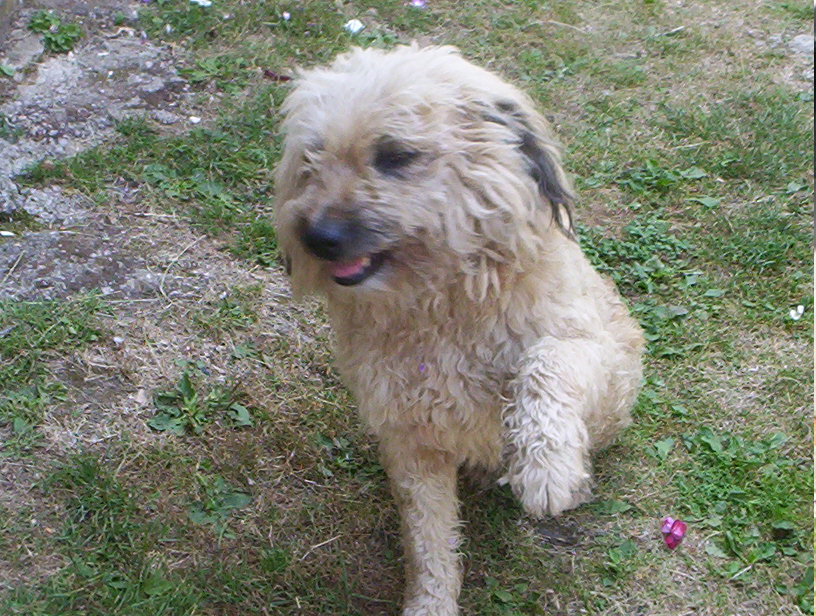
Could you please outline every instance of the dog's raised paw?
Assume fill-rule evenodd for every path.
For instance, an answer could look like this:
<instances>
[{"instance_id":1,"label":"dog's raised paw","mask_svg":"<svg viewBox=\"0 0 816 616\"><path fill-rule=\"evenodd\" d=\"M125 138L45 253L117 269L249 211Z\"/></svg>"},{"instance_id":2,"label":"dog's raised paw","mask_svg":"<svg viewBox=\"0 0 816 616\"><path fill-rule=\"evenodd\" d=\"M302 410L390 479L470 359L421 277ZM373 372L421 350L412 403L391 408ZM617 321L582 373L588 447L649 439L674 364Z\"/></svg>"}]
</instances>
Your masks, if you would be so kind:
<instances>
[{"instance_id":1,"label":"dog's raised paw","mask_svg":"<svg viewBox=\"0 0 816 616\"><path fill-rule=\"evenodd\" d=\"M535 517L554 516L585 503L591 499L591 478L585 456L581 449L576 447L569 447L558 450L553 450L543 454L516 457L511 463L507 474L503 479L508 483L528 514Z\"/></svg>"}]
</instances>

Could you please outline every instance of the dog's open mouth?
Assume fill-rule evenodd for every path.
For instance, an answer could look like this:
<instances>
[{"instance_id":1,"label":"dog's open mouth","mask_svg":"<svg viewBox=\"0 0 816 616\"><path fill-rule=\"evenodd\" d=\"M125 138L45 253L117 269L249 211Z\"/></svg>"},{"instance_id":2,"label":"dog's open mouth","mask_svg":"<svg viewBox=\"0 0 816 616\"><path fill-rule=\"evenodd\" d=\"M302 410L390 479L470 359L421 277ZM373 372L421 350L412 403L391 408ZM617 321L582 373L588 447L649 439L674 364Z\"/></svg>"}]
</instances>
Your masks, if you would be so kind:
<instances>
[{"instance_id":1,"label":"dog's open mouth","mask_svg":"<svg viewBox=\"0 0 816 616\"><path fill-rule=\"evenodd\" d=\"M351 286L359 284L373 275L378 271L383 264L385 259L385 253L382 252L363 256L352 261L344 262L335 262L330 264L330 271L333 277L334 281L343 286Z\"/></svg>"}]
</instances>

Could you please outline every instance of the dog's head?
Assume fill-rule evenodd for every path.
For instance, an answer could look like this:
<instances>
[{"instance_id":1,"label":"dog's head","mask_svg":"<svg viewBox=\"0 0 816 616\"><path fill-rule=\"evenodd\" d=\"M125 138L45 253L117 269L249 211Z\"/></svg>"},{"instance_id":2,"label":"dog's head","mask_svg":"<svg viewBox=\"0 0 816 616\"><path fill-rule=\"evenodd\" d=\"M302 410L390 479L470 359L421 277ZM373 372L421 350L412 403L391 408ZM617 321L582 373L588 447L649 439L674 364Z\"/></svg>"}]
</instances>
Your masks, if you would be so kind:
<instances>
[{"instance_id":1,"label":"dog's head","mask_svg":"<svg viewBox=\"0 0 816 616\"><path fill-rule=\"evenodd\" d=\"M277 174L277 222L280 243L297 291L342 292L342 287L352 287L355 293L446 285L461 279L471 297L484 297L495 282L497 268L521 270L544 249L555 233L571 233L571 191L560 164L558 150L545 123L527 96L498 77L464 60L454 48L405 46L389 52L357 49L336 59L330 67L303 72L285 103L285 146Z\"/></svg>"}]
</instances>

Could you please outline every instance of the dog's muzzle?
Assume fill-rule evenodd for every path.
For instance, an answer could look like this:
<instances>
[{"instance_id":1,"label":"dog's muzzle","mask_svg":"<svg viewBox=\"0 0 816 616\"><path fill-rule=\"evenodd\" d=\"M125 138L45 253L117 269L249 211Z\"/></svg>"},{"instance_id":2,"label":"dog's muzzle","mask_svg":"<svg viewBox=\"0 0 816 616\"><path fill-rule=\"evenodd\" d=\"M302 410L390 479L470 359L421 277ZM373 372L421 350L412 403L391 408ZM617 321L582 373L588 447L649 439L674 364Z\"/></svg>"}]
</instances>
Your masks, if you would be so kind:
<instances>
[{"instance_id":1,"label":"dog's muzzle","mask_svg":"<svg viewBox=\"0 0 816 616\"><path fill-rule=\"evenodd\" d=\"M329 269L335 282L344 286L351 286L361 283L376 273L384 263L385 252L366 252L366 244L371 243L366 239L367 232L357 221L325 216L311 223L304 221L300 233L301 241L311 253L320 259L329 262Z\"/></svg>"}]
</instances>

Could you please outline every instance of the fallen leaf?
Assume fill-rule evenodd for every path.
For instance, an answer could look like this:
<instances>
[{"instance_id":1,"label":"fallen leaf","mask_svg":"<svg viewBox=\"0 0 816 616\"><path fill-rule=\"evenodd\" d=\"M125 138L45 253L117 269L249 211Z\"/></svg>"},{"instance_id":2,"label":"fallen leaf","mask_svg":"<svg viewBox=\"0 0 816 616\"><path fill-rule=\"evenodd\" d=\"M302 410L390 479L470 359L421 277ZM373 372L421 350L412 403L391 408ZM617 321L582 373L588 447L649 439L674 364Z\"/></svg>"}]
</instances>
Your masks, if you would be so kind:
<instances>
[{"instance_id":1,"label":"fallen leaf","mask_svg":"<svg viewBox=\"0 0 816 616\"><path fill-rule=\"evenodd\" d=\"M276 81L282 82L289 81L292 79L290 76L281 74L276 72L269 69L263 69L263 75L267 78Z\"/></svg>"}]
</instances>

